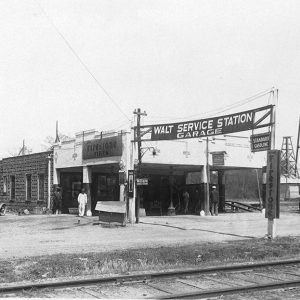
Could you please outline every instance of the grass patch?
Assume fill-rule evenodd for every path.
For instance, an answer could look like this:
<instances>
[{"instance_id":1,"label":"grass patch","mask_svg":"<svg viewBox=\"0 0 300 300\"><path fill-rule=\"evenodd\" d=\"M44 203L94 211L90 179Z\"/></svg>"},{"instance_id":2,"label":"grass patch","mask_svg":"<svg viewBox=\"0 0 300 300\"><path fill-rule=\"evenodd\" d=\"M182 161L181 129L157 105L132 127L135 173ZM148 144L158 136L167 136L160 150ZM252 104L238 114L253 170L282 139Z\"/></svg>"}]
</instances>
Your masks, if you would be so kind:
<instances>
[{"instance_id":1,"label":"grass patch","mask_svg":"<svg viewBox=\"0 0 300 300\"><path fill-rule=\"evenodd\" d=\"M187 267L195 267L238 262L246 262L277 259L282 258L300 257L300 237L285 237L272 240L256 239L237 241L232 241L224 243L198 243L182 246L138 249L130 249L107 252L72 254L64 254L33 257L27 257L20 259L0 260L0 283L16 282L23 281L34 281L43 279L92 275L125 274L131 272L152 270L157 271Z\"/></svg>"}]
</instances>

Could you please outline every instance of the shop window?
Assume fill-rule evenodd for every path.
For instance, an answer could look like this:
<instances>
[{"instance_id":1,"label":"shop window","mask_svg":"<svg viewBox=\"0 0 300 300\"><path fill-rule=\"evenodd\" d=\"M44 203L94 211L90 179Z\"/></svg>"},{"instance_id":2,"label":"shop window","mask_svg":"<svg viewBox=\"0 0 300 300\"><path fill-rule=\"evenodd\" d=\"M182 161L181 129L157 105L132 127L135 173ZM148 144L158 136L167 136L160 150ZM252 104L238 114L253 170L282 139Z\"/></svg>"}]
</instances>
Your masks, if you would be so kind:
<instances>
[{"instance_id":1,"label":"shop window","mask_svg":"<svg viewBox=\"0 0 300 300\"><path fill-rule=\"evenodd\" d=\"M8 186L8 180L7 176L3 176L3 193L6 194L7 194Z\"/></svg>"},{"instance_id":2,"label":"shop window","mask_svg":"<svg viewBox=\"0 0 300 300\"><path fill-rule=\"evenodd\" d=\"M32 175L28 174L26 176L26 200L31 200L31 176Z\"/></svg>"},{"instance_id":3,"label":"shop window","mask_svg":"<svg viewBox=\"0 0 300 300\"><path fill-rule=\"evenodd\" d=\"M44 178L44 174L39 174L38 177L38 199L40 200L44 200L44 182L45 182Z\"/></svg>"},{"instance_id":4,"label":"shop window","mask_svg":"<svg viewBox=\"0 0 300 300\"><path fill-rule=\"evenodd\" d=\"M107 175L98 175L97 182L97 188L96 197L97 201L114 201L118 200L119 195L118 192L118 184L117 179L115 175L105 176Z\"/></svg>"},{"instance_id":5,"label":"shop window","mask_svg":"<svg viewBox=\"0 0 300 300\"><path fill-rule=\"evenodd\" d=\"M14 200L15 198L15 186L16 188L15 183L15 176L13 175L11 176L10 177L10 196L11 200Z\"/></svg>"}]
</instances>

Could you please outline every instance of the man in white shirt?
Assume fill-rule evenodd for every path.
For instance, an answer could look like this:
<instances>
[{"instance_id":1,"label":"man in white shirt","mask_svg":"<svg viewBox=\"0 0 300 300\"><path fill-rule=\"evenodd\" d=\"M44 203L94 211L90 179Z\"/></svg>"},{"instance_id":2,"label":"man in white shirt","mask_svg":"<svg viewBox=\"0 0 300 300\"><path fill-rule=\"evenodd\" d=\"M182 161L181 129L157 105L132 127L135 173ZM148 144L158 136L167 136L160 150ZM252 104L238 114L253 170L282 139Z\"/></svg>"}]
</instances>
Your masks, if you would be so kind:
<instances>
[{"instance_id":1,"label":"man in white shirt","mask_svg":"<svg viewBox=\"0 0 300 300\"><path fill-rule=\"evenodd\" d=\"M79 216L84 216L85 211L85 207L87 203L87 193L86 195L85 190L83 187L80 194L79 192L78 199L78 203L79 207L78 205Z\"/></svg>"}]
</instances>

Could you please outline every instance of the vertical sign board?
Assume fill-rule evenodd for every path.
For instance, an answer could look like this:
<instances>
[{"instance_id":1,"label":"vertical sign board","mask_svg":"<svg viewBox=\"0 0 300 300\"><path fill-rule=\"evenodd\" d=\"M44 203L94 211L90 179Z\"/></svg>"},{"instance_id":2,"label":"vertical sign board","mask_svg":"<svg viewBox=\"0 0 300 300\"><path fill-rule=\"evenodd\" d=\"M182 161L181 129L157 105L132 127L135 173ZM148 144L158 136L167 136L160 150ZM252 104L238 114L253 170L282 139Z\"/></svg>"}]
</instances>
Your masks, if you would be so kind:
<instances>
[{"instance_id":1,"label":"vertical sign board","mask_svg":"<svg viewBox=\"0 0 300 300\"><path fill-rule=\"evenodd\" d=\"M266 204L265 217L269 219L279 218L279 210L280 188L280 150L269 150L267 153L267 162L266 185Z\"/></svg>"},{"instance_id":2,"label":"vertical sign board","mask_svg":"<svg viewBox=\"0 0 300 300\"><path fill-rule=\"evenodd\" d=\"M251 135L250 139L251 141L251 151L254 152L270 150L271 148L271 134L270 132L266 132L261 134Z\"/></svg>"},{"instance_id":3,"label":"vertical sign board","mask_svg":"<svg viewBox=\"0 0 300 300\"><path fill-rule=\"evenodd\" d=\"M128 196L129 198L133 198L134 181L134 170L128 170Z\"/></svg>"}]
</instances>

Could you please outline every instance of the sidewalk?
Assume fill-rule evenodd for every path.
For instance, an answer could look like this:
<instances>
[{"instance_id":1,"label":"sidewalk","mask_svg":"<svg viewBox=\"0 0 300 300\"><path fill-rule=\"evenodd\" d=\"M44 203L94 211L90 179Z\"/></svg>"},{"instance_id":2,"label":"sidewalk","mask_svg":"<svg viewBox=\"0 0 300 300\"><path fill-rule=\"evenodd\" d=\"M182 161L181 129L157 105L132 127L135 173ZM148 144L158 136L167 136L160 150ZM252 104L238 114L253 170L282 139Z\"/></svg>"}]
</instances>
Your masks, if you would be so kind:
<instances>
[{"instance_id":1,"label":"sidewalk","mask_svg":"<svg viewBox=\"0 0 300 300\"><path fill-rule=\"evenodd\" d=\"M1 258L31 256L64 253L76 253L106 251L120 249L153 247L204 242L224 242L229 240L248 239L254 237L263 237L267 230L267 221L262 214L258 213L250 213L222 214L218 216L201 217L192 215L176 216L142 217L139 224L129 225L125 227L103 227L99 225L98 217L88 217L80 218L73 215L35 215L21 216L9 215L0 217L0 252ZM295 213L282 213L281 217L277 222L277 232L279 236L300 235L300 215Z\"/></svg>"}]
</instances>

